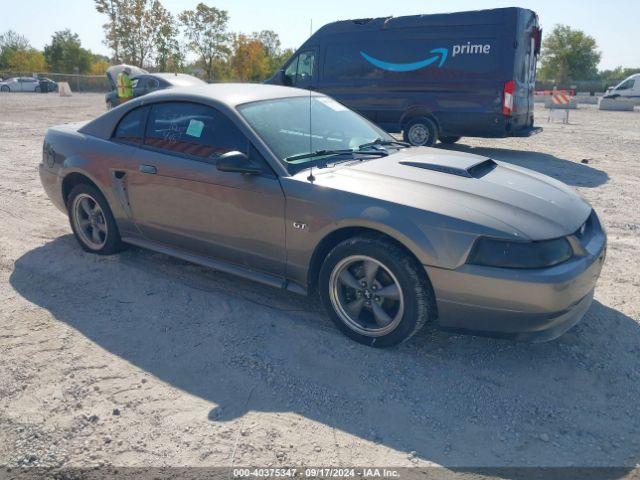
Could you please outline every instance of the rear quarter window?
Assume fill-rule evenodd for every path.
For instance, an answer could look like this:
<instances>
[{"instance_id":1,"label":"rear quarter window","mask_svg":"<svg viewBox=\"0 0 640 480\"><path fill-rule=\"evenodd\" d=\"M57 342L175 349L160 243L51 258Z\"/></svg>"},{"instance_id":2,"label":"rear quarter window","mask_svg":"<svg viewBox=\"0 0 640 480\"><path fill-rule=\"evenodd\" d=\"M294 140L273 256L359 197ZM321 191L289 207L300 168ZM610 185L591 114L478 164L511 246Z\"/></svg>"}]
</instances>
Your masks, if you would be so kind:
<instances>
[{"instance_id":1,"label":"rear quarter window","mask_svg":"<svg viewBox=\"0 0 640 480\"><path fill-rule=\"evenodd\" d=\"M127 143L138 144L142 144L143 142L146 121L149 110L149 106L137 108L127 113L120 121L114 133L113 139Z\"/></svg>"}]
</instances>

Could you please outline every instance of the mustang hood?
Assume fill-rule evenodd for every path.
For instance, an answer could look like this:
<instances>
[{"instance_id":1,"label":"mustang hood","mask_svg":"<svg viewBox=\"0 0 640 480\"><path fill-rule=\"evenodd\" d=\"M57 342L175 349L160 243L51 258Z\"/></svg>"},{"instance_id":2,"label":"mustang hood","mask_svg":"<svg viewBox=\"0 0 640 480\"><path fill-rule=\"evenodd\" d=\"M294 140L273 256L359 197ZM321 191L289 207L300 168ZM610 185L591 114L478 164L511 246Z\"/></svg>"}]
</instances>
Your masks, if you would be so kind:
<instances>
[{"instance_id":1,"label":"mustang hood","mask_svg":"<svg viewBox=\"0 0 640 480\"><path fill-rule=\"evenodd\" d=\"M480 156L429 148L410 148L382 158L370 159L326 172L317 176L318 184L368 196L458 219L470 226L484 227L489 234L535 240L551 239L571 234L578 230L590 214L591 208L573 189L558 181L536 172Z\"/></svg>"}]
</instances>

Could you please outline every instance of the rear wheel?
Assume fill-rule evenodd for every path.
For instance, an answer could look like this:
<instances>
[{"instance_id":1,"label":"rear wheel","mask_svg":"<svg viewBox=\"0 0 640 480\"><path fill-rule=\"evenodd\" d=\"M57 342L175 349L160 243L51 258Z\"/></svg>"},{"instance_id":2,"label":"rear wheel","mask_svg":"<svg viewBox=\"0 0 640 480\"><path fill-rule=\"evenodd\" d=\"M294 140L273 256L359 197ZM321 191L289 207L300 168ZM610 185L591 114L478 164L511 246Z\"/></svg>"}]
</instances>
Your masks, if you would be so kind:
<instances>
[{"instance_id":1,"label":"rear wheel","mask_svg":"<svg viewBox=\"0 0 640 480\"><path fill-rule=\"evenodd\" d=\"M10 92L10 87L6 85L4 85L0 87L0 91L5 92Z\"/></svg>"},{"instance_id":2,"label":"rear wheel","mask_svg":"<svg viewBox=\"0 0 640 480\"><path fill-rule=\"evenodd\" d=\"M415 146L432 146L437 142L438 132L435 122L428 118L424 117L418 117L408 121L403 130L403 137L405 141Z\"/></svg>"},{"instance_id":3,"label":"rear wheel","mask_svg":"<svg viewBox=\"0 0 640 480\"><path fill-rule=\"evenodd\" d=\"M81 184L74 187L68 197L67 205L72 229L77 240L85 251L102 255L108 255L116 253L122 249L122 244L116 223L106 200L101 193L95 187L85 184Z\"/></svg>"},{"instance_id":4,"label":"rear wheel","mask_svg":"<svg viewBox=\"0 0 640 480\"><path fill-rule=\"evenodd\" d=\"M459 141L462 138L459 136L444 136L440 138L440 142L444 144L453 144Z\"/></svg>"},{"instance_id":5,"label":"rear wheel","mask_svg":"<svg viewBox=\"0 0 640 480\"><path fill-rule=\"evenodd\" d=\"M41 88L40 86L36 86L34 90L35 93L39 93L41 92Z\"/></svg>"},{"instance_id":6,"label":"rear wheel","mask_svg":"<svg viewBox=\"0 0 640 480\"><path fill-rule=\"evenodd\" d=\"M362 236L349 239L337 245L328 255L320 271L320 294L324 305L330 317L341 331L351 338L363 344L378 347L392 346L409 339L434 315L433 293L422 267L406 252L396 244L382 237Z\"/></svg>"}]
</instances>

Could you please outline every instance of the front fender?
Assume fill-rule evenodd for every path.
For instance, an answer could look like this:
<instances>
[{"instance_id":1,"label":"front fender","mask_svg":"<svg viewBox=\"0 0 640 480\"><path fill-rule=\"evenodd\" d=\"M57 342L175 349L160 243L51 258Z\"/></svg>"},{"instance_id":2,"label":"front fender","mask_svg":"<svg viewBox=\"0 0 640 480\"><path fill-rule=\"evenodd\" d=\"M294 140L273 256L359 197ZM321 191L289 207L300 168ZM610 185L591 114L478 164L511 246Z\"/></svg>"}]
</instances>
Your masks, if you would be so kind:
<instances>
[{"instance_id":1,"label":"front fender","mask_svg":"<svg viewBox=\"0 0 640 480\"><path fill-rule=\"evenodd\" d=\"M287 275L292 281L305 285L308 273L316 248L329 236L341 230L349 228L362 228L382 233L396 240L404 246L424 265L446 268L455 268L464 262L476 235L454 232L444 226L448 223L436 214L409 207L346 192L313 185L309 183L297 181L290 177L281 179L287 198L285 225L287 248Z\"/></svg>"}]
</instances>

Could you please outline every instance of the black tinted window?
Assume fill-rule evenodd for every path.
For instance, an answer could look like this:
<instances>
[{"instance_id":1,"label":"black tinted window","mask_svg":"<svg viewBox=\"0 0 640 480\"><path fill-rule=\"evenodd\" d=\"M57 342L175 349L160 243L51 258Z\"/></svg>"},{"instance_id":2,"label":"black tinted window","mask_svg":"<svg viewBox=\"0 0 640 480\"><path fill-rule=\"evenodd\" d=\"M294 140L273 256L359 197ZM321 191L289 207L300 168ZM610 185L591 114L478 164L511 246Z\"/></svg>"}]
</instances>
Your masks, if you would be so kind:
<instances>
[{"instance_id":1,"label":"black tinted window","mask_svg":"<svg viewBox=\"0 0 640 480\"><path fill-rule=\"evenodd\" d=\"M233 123L223 114L212 108L197 104L187 103L171 102L153 105L150 115L149 126L145 140L145 144L161 149L202 158L214 159L218 156L231 151L239 151L248 154L248 143L245 137Z\"/></svg>"},{"instance_id":2,"label":"black tinted window","mask_svg":"<svg viewBox=\"0 0 640 480\"><path fill-rule=\"evenodd\" d=\"M126 114L119 123L115 133L114 138L124 142L140 144L143 142L144 132L147 115L149 107L142 107L133 110Z\"/></svg>"}]
</instances>

